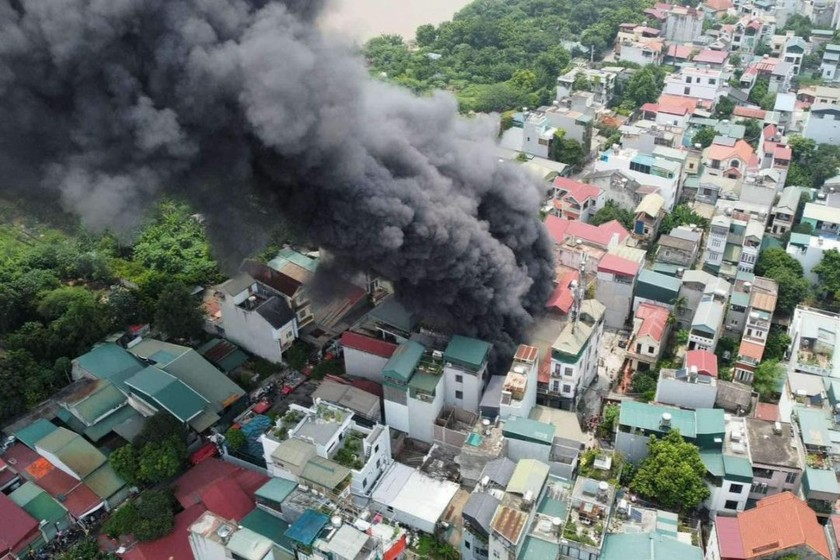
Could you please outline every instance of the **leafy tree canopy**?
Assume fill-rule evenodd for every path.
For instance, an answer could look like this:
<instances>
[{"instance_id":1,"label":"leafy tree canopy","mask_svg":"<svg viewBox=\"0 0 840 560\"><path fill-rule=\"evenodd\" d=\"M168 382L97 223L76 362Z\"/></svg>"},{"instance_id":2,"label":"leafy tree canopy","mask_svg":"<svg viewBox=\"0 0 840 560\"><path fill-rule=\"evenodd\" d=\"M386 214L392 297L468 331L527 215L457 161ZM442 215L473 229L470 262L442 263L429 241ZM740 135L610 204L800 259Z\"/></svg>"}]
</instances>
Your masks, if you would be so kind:
<instances>
[{"instance_id":1,"label":"leafy tree canopy","mask_svg":"<svg viewBox=\"0 0 840 560\"><path fill-rule=\"evenodd\" d=\"M102 551L94 538L85 538L72 546L57 557L57 560L119 560L119 557L112 553Z\"/></svg>"},{"instance_id":2,"label":"leafy tree canopy","mask_svg":"<svg viewBox=\"0 0 840 560\"><path fill-rule=\"evenodd\" d=\"M753 387L759 394L762 400L768 400L775 394L779 392L777 387L785 372L784 368L776 358L769 360L765 360L757 366L754 374Z\"/></svg>"},{"instance_id":3,"label":"leafy tree canopy","mask_svg":"<svg viewBox=\"0 0 840 560\"><path fill-rule=\"evenodd\" d=\"M710 126L702 126L694 135L691 140L693 145L699 144L704 149L711 145L716 135L714 128Z\"/></svg>"},{"instance_id":4,"label":"leafy tree canopy","mask_svg":"<svg viewBox=\"0 0 840 560\"><path fill-rule=\"evenodd\" d=\"M697 508L710 494L704 480L706 468L700 457L699 448L683 439L678 430L673 430L661 439L651 436L649 446L649 455L641 464L630 485L631 489L644 497L655 501L667 509L675 509L687 511Z\"/></svg>"},{"instance_id":5,"label":"leafy tree canopy","mask_svg":"<svg viewBox=\"0 0 840 560\"><path fill-rule=\"evenodd\" d=\"M680 204L674 208L674 210L665 216L660 226L660 234L669 234L675 228L680 226L693 224L705 229L708 221L697 213L687 204Z\"/></svg>"},{"instance_id":6,"label":"leafy tree canopy","mask_svg":"<svg viewBox=\"0 0 840 560\"><path fill-rule=\"evenodd\" d=\"M623 208L613 201L608 199L603 208L599 210L590 218L589 223L597 226L617 219L626 229L631 230L633 225L633 221L634 217L631 211Z\"/></svg>"},{"instance_id":7,"label":"leafy tree canopy","mask_svg":"<svg viewBox=\"0 0 840 560\"><path fill-rule=\"evenodd\" d=\"M808 297L811 287L809 281L802 276L803 272L801 264L781 248L770 248L761 252L757 261L755 271L757 275L774 279L779 285L779 293L776 310L787 315L791 314L794 308Z\"/></svg>"},{"instance_id":8,"label":"leafy tree canopy","mask_svg":"<svg viewBox=\"0 0 840 560\"><path fill-rule=\"evenodd\" d=\"M830 249L824 252L820 263L813 268L813 272L818 276L819 280L817 285L820 292L828 301L830 305L835 306L840 299L840 253L835 249Z\"/></svg>"},{"instance_id":9,"label":"leafy tree canopy","mask_svg":"<svg viewBox=\"0 0 840 560\"><path fill-rule=\"evenodd\" d=\"M145 490L136 499L125 504L115 511L103 526L103 532L113 538L123 535L133 535L140 541L149 541L158 539L170 533L174 525L174 517L175 499L169 490Z\"/></svg>"},{"instance_id":10,"label":"leafy tree canopy","mask_svg":"<svg viewBox=\"0 0 840 560\"><path fill-rule=\"evenodd\" d=\"M201 333L203 325L203 315L199 307L200 302L193 297L188 287L181 283L172 283L165 287L161 292L156 305L155 324L158 330L172 337L189 339L195 337Z\"/></svg>"}]
</instances>

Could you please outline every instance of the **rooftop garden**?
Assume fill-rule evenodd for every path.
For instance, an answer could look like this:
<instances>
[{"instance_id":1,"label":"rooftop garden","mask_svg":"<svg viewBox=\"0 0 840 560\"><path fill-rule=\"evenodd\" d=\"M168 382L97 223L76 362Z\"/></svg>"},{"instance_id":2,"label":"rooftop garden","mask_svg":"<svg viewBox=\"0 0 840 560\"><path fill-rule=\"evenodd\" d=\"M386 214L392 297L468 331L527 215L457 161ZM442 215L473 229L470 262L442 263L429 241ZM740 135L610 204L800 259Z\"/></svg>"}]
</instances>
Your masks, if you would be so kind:
<instances>
[{"instance_id":1,"label":"rooftop garden","mask_svg":"<svg viewBox=\"0 0 840 560\"><path fill-rule=\"evenodd\" d=\"M581 456L579 462L579 475L601 481L606 481L615 486L619 485L621 476L625 462L624 457L619 453L612 453L599 449L590 449Z\"/></svg>"},{"instance_id":2,"label":"rooftop garden","mask_svg":"<svg viewBox=\"0 0 840 560\"><path fill-rule=\"evenodd\" d=\"M358 432L350 431L345 439L344 444L339 450L333 458L334 461L348 468L355 470L359 470L364 467L364 453L363 444L364 436Z\"/></svg>"},{"instance_id":3,"label":"rooftop garden","mask_svg":"<svg viewBox=\"0 0 840 560\"><path fill-rule=\"evenodd\" d=\"M303 413L293 410L288 410L284 416L280 418L278 426L274 428L272 435L278 440L282 441L288 438L289 430L296 426L303 418Z\"/></svg>"},{"instance_id":4,"label":"rooftop garden","mask_svg":"<svg viewBox=\"0 0 840 560\"><path fill-rule=\"evenodd\" d=\"M344 413L330 406L322 404L319 404L316 409L316 413L319 417L328 422L335 422L339 423L343 422L345 417Z\"/></svg>"},{"instance_id":5,"label":"rooftop garden","mask_svg":"<svg viewBox=\"0 0 840 560\"><path fill-rule=\"evenodd\" d=\"M603 530L603 525L600 521L591 527L583 526L580 527L570 518L563 530L563 537L568 540L577 542L597 548L600 545L594 537L599 537Z\"/></svg>"}]
</instances>

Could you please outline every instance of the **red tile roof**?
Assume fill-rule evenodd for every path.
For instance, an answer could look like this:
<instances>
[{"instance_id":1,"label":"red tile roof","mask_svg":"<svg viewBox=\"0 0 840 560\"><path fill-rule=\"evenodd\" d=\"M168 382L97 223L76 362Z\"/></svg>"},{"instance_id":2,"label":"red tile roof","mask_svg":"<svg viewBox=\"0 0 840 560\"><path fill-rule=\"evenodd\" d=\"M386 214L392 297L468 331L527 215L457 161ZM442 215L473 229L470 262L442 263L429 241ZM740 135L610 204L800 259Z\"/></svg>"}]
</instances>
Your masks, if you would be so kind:
<instances>
[{"instance_id":1,"label":"red tile roof","mask_svg":"<svg viewBox=\"0 0 840 560\"><path fill-rule=\"evenodd\" d=\"M548 348L545 354L540 362L538 369L538 383L548 384L550 380L551 352L551 348Z\"/></svg>"},{"instance_id":2,"label":"red tile roof","mask_svg":"<svg viewBox=\"0 0 840 560\"><path fill-rule=\"evenodd\" d=\"M636 276L640 267L639 263L608 253L599 262L597 270L600 272L606 272L626 276Z\"/></svg>"},{"instance_id":3,"label":"red tile roof","mask_svg":"<svg viewBox=\"0 0 840 560\"><path fill-rule=\"evenodd\" d=\"M770 403L758 403L756 407L755 418L767 421L777 422L781 420L780 411L778 405Z\"/></svg>"},{"instance_id":4,"label":"red tile roof","mask_svg":"<svg viewBox=\"0 0 840 560\"><path fill-rule=\"evenodd\" d=\"M254 509L255 505L253 498L248 496L236 482L228 477L212 483L201 492L201 501L208 510L224 518L239 521Z\"/></svg>"},{"instance_id":5,"label":"red tile roof","mask_svg":"<svg viewBox=\"0 0 840 560\"><path fill-rule=\"evenodd\" d=\"M775 137L778 133L778 129L775 124L771 123L764 127L762 133L765 140Z\"/></svg>"},{"instance_id":6,"label":"red tile roof","mask_svg":"<svg viewBox=\"0 0 840 560\"><path fill-rule=\"evenodd\" d=\"M705 0L705 6L714 11L718 12L722 11L726 11L733 6L732 0Z\"/></svg>"},{"instance_id":7,"label":"red tile roof","mask_svg":"<svg viewBox=\"0 0 840 560\"><path fill-rule=\"evenodd\" d=\"M728 146L721 144L712 144L709 149L708 156L711 160L727 161L733 158L736 158L747 164L751 161L754 154L753 149L745 140L737 140L733 146Z\"/></svg>"},{"instance_id":8,"label":"red tile roof","mask_svg":"<svg viewBox=\"0 0 840 560\"><path fill-rule=\"evenodd\" d=\"M697 367L699 373L705 374L714 377L718 377L718 371L717 356L712 352L705 350L691 350L686 352L685 359L685 367L689 370L693 365Z\"/></svg>"},{"instance_id":9,"label":"red tile roof","mask_svg":"<svg viewBox=\"0 0 840 560\"><path fill-rule=\"evenodd\" d=\"M698 104L698 100L694 98L662 93L657 102L660 105L678 106L685 107L689 112L693 113L696 109Z\"/></svg>"},{"instance_id":10,"label":"red tile roof","mask_svg":"<svg viewBox=\"0 0 840 560\"><path fill-rule=\"evenodd\" d=\"M696 63L723 64L728 57L728 53L724 51L718 51L710 49L704 49L691 60Z\"/></svg>"},{"instance_id":11,"label":"red tile roof","mask_svg":"<svg viewBox=\"0 0 840 560\"><path fill-rule=\"evenodd\" d=\"M733 111L733 116L746 118L750 118L762 120L766 117L766 111L761 109L757 107L748 107L736 106Z\"/></svg>"},{"instance_id":12,"label":"red tile roof","mask_svg":"<svg viewBox=\"0 0 840 560\"><path fill-rule=\"evenodd\" d=\"M566 314L569 312L573 301L573 295L570 286L572 282L579 279L579 272L576 270L569 270L563 275L553 293L546 304L546 308L556 310Z\"/></svg>"},{"instance_id":13,"label":"red tile roof","mask_svg":"<svg viewBox=\"0 0 840 560\"><path fill-rule=\"evenodd\" d=\"M563 177L557 177L554 181L554 187L563 191L565 191L566 195L561 195L562 198L571 198L581 204L590 199L597 198L603 192L602 189L594 185L579 182Z\"/></svg>"},{"instance_id":14,"label":"red tile roof","mask_svg":"<svg viewBox=\"0 0 840 560\"><path fill-rule=\"evenodd\" d=\"M756 361L760 361L763 355L764 350L764 346L756 343L745 340L743 340L740 345L738 355L750 358Z\"/></svg>"},{"instance_id":15,"label":"red tile roof","mask_svg":"<svg viewBox=\"0 0 840 560\"><path fill-rule=\"evenodd\" d=\"M835 547L837 551L840 551L840 515L834 514L830 516L830 522L832 526L835 537L836 546Z\"/></svg>"},{"instance_id":16,"label":"red tile roof","mask_svg":"<svg viewBox=\"0 0 840 560\"><path fill-rule=\"evenodd\" d=\"M536 360L539 352L539 348L522 344L518 346L514 359L520 361L528 362L532 362Z\"/></svg>"},{"instance_id":17,"label":"red tile roof","mask_svg":"<svg viewBox=\"0 0 840 560\"><path fill-rule=\"evenodd\" d=\"M667 323L669 315L669 310L665 307L660 306L649 302L645 302L639 305L635 315L636 318L643 319L636 336L637 339L649 336L657 342L661 342Z\"/></svg>"},{"instance_id":18,"label":"red tile roof","mask_svg":"<svg viewBox=\"0 0 840 560\"><path fill-rule=\"evenodd\" d=\"M738 518L730 517L718 516L715 520L715 526L717 533L719 550L721 558L730 559L745 559L743 544L741 540Z\"/></svg>"},{"instance_id":19,"label":"red tile roof","mask_svg":"<svg viewBox=\"0 0 840 560\"><path fill-rule=\"evenodd\" d=\"M679 45L672 44L668 46L667 55L679 59L688 59L692 51L690 47Z\"/></svg>"},{"instance_id":20,"label":"red tile roof","mask_svg":"<svg viewBox=\"0 0 840 560\"><path fill-rule=\"evenodd\" d=\"M202 501L204 491L224 479L232 480L248 497L253 496L254 492L268 480L266 476L256 472L238 467L217 458L211 458L200 463L189 470L176 480L174 486L175 497L183 508L187 508Z\"/></svg>"},{"instance_id":21,"label":"red tile roof","mask_svg":"<svg viewBox=\"0 0 840 560\"><path fill-rule=\"evenodd\" d=\"M195 560L189 542L189 528L206 510L202 504L194 504L175 516L173 530L165 537L152 541L141 543L122 556L124 560Z\"/></svg>"},{"instance_id":22,"label":"red tile roof","mask_svg":"<svg viewBox=\"0 0 840 560\"><path fill-rule=\"evenodd\" d=\"M346 348L350 348L385 358L390 358L397 349L397 345L389 342L360 334L349 331L342 333L341 342L342 346Z\"/></svg>"},{"instance_id":23,"label":"red tile roof","mask_svg":"<svg viewBox=\"0 0 840 560\"><path fill-rule=\"evenodd\" d=\"M741 540L747 558L758 558L772 552L778 552L803 545L827 560L831 558L827 539L822 526L817 520L815 512L808 507L806 503L788 491L760 500L753 509L739 513L737 518Z\"/></svg>"},{"instance_id":24,"label":"red tile roof","mask_svg":"<svg viewBox=\"0 0 840 560\"><path fill-rule=\"evenodd\" d=\"M779 160L790 161L792 158L792 148L788 145L776 145L773 154L774 160Z\"/></svg>"},{"instance_id":25,"label":"red tile roof","mask_svg":"<svg viewBox=\"0 0 840 560\"><path fill-rule=\"evenodd\" d=\"M4 494L0 493L0 520L2 520L2 531L0 531L0 553L17 552L38 534L39 523L20 507Z\"/></svg>"}]
</instances>

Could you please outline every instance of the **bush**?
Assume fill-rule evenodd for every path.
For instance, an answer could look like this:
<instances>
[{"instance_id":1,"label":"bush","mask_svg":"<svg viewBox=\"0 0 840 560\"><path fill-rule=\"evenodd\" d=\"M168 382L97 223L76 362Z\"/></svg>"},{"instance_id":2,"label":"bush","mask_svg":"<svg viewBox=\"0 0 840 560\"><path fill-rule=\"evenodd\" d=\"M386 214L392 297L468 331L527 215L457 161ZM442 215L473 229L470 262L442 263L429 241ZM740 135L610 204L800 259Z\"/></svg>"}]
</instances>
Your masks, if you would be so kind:
<instances>
[{"instance_id":1,"label":"bush","mask_svg":"<svg viewBox=\"0 0 840 560\"><path fill-rule=\"evenodd\" d=\"M147 490L140 494L135 500L124 505L114 512L103 526L103 532L112 538L124 535L132 535L140 541L149 541L158 539L168 534L174 526L174 512L175 500L173 495L167 490Z\"/></svg>"}]
</instances>

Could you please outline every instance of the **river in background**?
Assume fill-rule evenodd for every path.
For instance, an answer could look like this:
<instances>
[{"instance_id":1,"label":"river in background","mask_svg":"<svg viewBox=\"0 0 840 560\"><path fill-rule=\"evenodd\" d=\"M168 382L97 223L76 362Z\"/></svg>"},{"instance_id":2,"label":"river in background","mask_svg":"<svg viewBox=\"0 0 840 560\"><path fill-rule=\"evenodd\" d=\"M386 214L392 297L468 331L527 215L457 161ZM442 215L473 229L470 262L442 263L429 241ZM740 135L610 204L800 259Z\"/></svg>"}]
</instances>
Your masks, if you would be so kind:
<instances>
[{"instance_id":1,"label":"river in background","mask_svg":"<svg viewBox=\"0 0 840 560\"><path fill-rule=\"evenodd\" d=\"M398 34L407 39L413 39L416 28L420 25L430 23L436 25L444 21L450 20L455 13L472 0L331 0L322 21L324 30L337 32L349 38L362 42L382 34Z\"/></svg>"}]
</instances>

